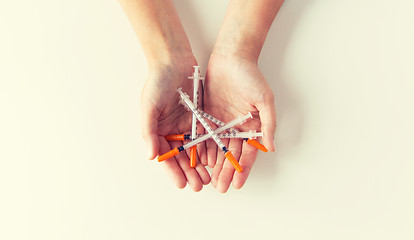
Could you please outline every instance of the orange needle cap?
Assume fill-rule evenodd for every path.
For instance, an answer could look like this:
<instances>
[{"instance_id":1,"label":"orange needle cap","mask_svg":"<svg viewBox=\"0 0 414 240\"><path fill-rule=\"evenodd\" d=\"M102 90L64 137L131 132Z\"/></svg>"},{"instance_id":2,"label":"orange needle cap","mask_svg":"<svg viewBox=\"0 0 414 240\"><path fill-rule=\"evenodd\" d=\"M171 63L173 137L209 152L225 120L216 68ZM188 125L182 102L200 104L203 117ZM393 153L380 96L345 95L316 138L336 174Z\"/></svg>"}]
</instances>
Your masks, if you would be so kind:
<instances>
[{"instance_id":1,"label":"orange needle cap","mask_svg":"<svg viewBox=\"0 0 414 240\"><path fill-rule=\"evenodd\" d=\"M224 154L225 156L231 163L238 172L242 172L243 170L239 163L238 162L235 158L231 153L230 151L229 151Z\"/></svg>"},{"instance_id":2,"label":"orange needle cap","mask_svg":"<svg viewBox=\"0 0 414 240\"><path fill-rule=\"evenodd\" d=\"M197 150L196 152L197 147L196 144L194 147L193 145L190 149L190 165L193 169L196 165Z\"/></svg>"},{"instance_id":3,"label":"orange needle cap","mask_svg":"<svg viewBox=\"0 0 414 240\"><path fill-rule=\"evenodd\" d=\"M264 152L268 152L268 151L264 145L263 145L259 142L253 139L248 139L247 142L249 144L260 150Z\"/></svg>"},{"instance_id":4,"label":"orange needle cap","mask_svg":"<svg viewBox=\"0 0 414 240\"><path fill-rule=\"evenodd\" d=\"M169 135L165 136L165 139L168 141L181 141L179 140L183 141L184 139L184 134L179 134L181 135Z\"/></svg>"},{"instance_id":5,"label":"orange needle cap","mask_svg":"<svg viewBox=\"0 0 414 240\"><path fill-rule=\"evenodd\" d=\"M157 158L159 163L160 162L161 162L170 158L178 154L179 154L179 152L178 148L174 148L174 149L162 155Z\"/></svg>"}]
</instances>

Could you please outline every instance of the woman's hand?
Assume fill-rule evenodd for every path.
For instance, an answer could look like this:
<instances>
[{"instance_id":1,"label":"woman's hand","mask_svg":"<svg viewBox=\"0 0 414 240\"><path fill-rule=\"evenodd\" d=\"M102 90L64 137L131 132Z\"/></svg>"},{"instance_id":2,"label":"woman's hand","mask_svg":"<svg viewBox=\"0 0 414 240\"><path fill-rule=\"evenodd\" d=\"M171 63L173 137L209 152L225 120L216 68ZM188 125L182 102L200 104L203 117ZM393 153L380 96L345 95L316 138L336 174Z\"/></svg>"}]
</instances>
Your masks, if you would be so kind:
<instances>
[{"instance_id":1,"label":"woman's hand","mask_svg":"<svg viewBox=\"0 0 414 240\"><path fill-rule=\"evenodd\" d=\"M263 143L269 151L275 151L273 140L276 124L276 117L273 93L259 69L256 62L236 55L232 55L217 53L213 53L209 62L205 84L205 92L204 105L205 111L225 122L228 122L233 119L251 112L254 118L249 120L238 128L243 131L255 130L263 132ZM229 161L225 160L224 154L218 149L214 142L210 140L206 143L207 147L208 166L214 167L211 179L212 184L221 192L226 192L232 181L234 187L238 189L243 186L256 159L258 150L240 139L231 139L227 141L223 141L228 147L243 168L243 172L235 172L233 167Z\"/></svg>"},{"instance_id":2,"label":"woman's hand","mask_svg":"<svg viewBox=\"0 0 414 240\"><path fill-rule=\"evenodd\" d=\"M177 92L177 88L182 87L183 91L192 95L193 89L193 81L187 78L193 74L193 68L197 63L194 57L172 57L166 60L154 61L150 64L148 77L141 95L142 113L142 134L149 150L149 159L153 159L158 155L164 154L174 148L184 144L180 141L167 142L163 136L184 133L191 131L191 124L192 114L188 111L179 102L179 96ZM198 162L195 168L190 167L189 153L183 152L163 162L162 163L177 187L184 188L187 181L194 191L200 191L202 187L210 182L210 176L204 166ZM200 160L206 163L206 155L205 144L201 143L197 148L198 155Z\"/></svg>"}]
</instances>

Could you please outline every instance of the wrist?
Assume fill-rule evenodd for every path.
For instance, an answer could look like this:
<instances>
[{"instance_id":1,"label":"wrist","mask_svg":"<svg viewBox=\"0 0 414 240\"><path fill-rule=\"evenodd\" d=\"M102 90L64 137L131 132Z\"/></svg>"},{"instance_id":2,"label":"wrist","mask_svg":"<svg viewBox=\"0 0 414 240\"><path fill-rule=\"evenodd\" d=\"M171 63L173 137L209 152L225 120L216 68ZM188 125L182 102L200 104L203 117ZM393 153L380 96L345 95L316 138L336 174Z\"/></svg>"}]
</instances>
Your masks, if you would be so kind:
<instances>
[{"instance_id":1,"label":"wrist","mask_svg":"<svg viewBox=\"0 0 414 240\"><path fill-rule=\"evenodd\" d=\"M197 66L197 61L192 53L185 54L181 52L177 54L170 52L163 54L163 56L158 58L154 58L148 59L148 68L150 72L160 73L161 72L167 75L171 75L172 73L177 74L181 74L188 71L187 75L190 76L193 70L193 66Z\"/></svg>"},{"instance_id":2,"label":"wrist","mask_svg":"<svg viewBox=\"0 0 414 240\"><path fill-rule=\"evenodd\" d=\"M251 61L257 63L264 41L262 36L258 36L257 34L253 33L248 30L228 30L229 28L222 30L219 35L213 50L213 55L218 55L235 57Z\"/></svg>"},{"instance_id":3,"label":"wrist","mask_svg":"<svg viewBox=\"0 0 414 240\"><path fill-rule=\"evenodd\" d=\"M254 49L249 49L229 44L230 45L216 45L214 48L210 57L211 60L220 59L226 59L230 61L237 62L242 62L246 63L248 62L257 65L260 53L261 52Z\"/></svg>"},{"instance_id":4,"label":"wrist","mask_svg":"<svg viewBox=\"0 0 414 240\"><path fill-rule=\"evenodd\" d=\"M248 60L257 62L269 29L278 10L284 0L262 0L258 1L252 0L232 0L228 9L217 39L214 51L223 53L236 55Z\"/></svg>"},{"instance_id":5,"label":"wrist","mask_svg":"<svg viewBox=\"0 0 414 240\"><path fill-rule=\"evenodd\" d=\"M151 65L156 64L162 62L166 64L178 59L189 59L194 58L194 55L189 44L188 40L184 41L180 43L175 42L171 42L162 41L158 43L153 43L144 50L148 64Z\"/></svg>"},{"instance_id":6,"label":"wrist","mask_svg":"<svg viewBox=\"0 0 414 240\"><path fill-rule=\"evenodd\" d=\"M211 56L213 58L227 58L238 59L255 63L257 64L260 53L261 52L254 49L248 49L247 47L243 48L244 47L238 47L234 45L216 45L213 50Z\"/></svg>"}]
</instances>

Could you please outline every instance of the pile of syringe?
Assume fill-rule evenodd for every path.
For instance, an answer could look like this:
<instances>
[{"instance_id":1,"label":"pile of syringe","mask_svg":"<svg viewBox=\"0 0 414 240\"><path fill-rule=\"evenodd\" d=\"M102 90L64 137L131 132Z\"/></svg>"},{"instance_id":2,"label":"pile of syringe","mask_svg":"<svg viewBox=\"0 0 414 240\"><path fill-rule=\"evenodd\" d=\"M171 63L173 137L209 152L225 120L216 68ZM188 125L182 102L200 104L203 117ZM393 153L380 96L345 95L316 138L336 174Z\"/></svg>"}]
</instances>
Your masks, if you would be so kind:
<instances>
[{"instance_id":1,"label":"pile of syringe","mask_svg":"<svg viewBox=\"0 0 414 240\"><path fill-rule=\"evenodd\" d=\"M241 138L251 145L262 151L267 152L266 147L254 139L263 136L262 132L257 132L253 131L247 132L240 132L232 128L235 126L243 123L250 118L253 118L250 112L227 123L225 123L205 112L197 108L199 95L199 81L205 79L200 76L199 66L194 66L194 75L188 79L193 79L194 86L193 95L193 101L191 101L188 95L181 90L181 88L177 89L177 90L180 95L180 103L184 105L189 111L192 111L192 126L191 135L189 134L171 135L165 136L166 140L171 141L179 140L184 141L189 141L189 142L162 155L157 158L159 162L166 160L178 154L186 149L190 149L190 167L196 167L196 159L197 155L196 150L198 144L208 139L212 138L223 152L225 157L227 158L238 172L242 172L243 170L239 163L221 140L223 138ZM197 121L199 121L207 132L206 134L197 134ZM218 126L215 130L207 123L206 119L212 122Z\"/></svg>"}]
</instances>

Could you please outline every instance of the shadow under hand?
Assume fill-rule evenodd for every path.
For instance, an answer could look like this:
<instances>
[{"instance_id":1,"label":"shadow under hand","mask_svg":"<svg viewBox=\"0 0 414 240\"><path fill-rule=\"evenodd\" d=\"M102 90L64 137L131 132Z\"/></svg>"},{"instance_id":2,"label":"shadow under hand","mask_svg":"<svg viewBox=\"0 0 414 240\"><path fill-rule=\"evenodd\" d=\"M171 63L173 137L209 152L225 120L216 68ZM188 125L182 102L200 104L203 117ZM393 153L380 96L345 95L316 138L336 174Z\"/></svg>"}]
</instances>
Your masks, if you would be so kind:
<instances>
[{"instance_id":1,"label":"shadow under hand","mask_svg":"<svg viewBox=\"0 0 414 240\"><path fill-rule=\"evenodd\" d=\"M260 154L259 155L252 172L252 176L249 180L264 182L272 181L272 185L278 185L277 163L281 160L279 157L281 152L286 153L294 150L301 140L304 115L299 99L295 91L289 84L288 77L283 71L284 64L287 54L287 50L301 17L313 0L290 0L285 2L275 19L269 32L259 60L259 66L267 80L275 95L275 101L277 117L277 128L275 137L276 145L276 152L272 153ZM263 191L256 189L264 194L269 189L269 184L254 184L257 186L263 186Z\"/></svg>"}]
</instances>

